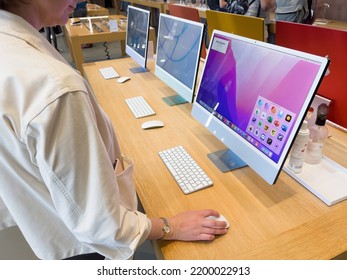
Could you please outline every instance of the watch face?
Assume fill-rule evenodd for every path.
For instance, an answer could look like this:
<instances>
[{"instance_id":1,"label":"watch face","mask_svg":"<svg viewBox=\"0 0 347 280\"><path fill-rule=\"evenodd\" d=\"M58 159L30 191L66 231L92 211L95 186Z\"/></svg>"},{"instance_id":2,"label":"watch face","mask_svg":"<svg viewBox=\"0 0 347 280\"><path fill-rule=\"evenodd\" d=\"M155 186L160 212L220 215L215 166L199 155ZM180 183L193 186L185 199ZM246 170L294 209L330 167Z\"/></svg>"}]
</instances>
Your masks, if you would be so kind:
<instances>
[{"instance_id":1,"label":"watch face","mask_svg":"<svg viewBox=\"0 0 347 280\"><path fill-rule=\"evenodd\" d=\"M163 227L163 229L166 234L170 233L170 227L166 225Z\"/></svg>"}]
</instances>

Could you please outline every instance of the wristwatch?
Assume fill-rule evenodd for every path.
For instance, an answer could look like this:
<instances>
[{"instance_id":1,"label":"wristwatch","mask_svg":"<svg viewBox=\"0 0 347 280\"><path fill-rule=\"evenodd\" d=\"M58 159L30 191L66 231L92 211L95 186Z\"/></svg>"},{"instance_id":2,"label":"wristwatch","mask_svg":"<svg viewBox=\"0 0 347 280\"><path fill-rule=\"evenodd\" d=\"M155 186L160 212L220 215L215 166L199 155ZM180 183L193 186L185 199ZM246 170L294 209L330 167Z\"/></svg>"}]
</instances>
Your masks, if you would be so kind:
<instances>
[{"instance_id":1,"label":"wristwatch","mask_svg":"<svg viewBox=\"0 0 347 280\"><path fill-rule=\"evenodd\" d=\"M171 230L167 219L163 217L160 217L160 218L163 222L164 224L162 230L164 234L163 237L160 238L160 240L165 238L170 232Z\"/></svg>"}]
</instances>

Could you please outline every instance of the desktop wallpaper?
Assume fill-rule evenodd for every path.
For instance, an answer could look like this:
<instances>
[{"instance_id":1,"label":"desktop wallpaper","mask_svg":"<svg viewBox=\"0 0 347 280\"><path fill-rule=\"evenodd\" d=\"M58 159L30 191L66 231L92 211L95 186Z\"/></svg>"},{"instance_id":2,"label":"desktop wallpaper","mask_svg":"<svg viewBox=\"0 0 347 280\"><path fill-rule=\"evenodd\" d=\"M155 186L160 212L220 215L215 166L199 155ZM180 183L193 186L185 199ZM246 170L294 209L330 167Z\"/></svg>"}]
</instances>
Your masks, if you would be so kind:
<instances>
[{"instance_id":1,"label":"desktop wallpaper","mask_svg":"<svg viewBox=\"0 0 347 280\"><path fill-rule=\"evenodd\" d=\"M319 69L319 65L301 58L250 43L216 34L211 44L197 97L199 103L232 129L276 162L279 160L281 153L298 115L301 110L313 82Z\"/></svg>"},{"instance_id":2,"label":"desktop wallpaper","mask_svg":"<svg viewBox=\"0 0 347 280\"><path fill-rule=\"evenodd\" d=\"M130 47L140 55L144 58L146 55L146 47L148 34L148 30L149 14L133 9L129 9L127 28L127 45Z\"/></svg>"},{"instance_id":3,"label":"desktop wallpaper","mask_svg":"<svg viewBox=\"0 0 347 280\"><path fill-rule=\"evenodd\" d=\"M200 26L176 19L168 17L161 17L158 34L158 40L156 64L168 73L174 77L190 89L194 88L195 77L200 53L202 34L202 27Z\"/></svg>"}]
</instances>

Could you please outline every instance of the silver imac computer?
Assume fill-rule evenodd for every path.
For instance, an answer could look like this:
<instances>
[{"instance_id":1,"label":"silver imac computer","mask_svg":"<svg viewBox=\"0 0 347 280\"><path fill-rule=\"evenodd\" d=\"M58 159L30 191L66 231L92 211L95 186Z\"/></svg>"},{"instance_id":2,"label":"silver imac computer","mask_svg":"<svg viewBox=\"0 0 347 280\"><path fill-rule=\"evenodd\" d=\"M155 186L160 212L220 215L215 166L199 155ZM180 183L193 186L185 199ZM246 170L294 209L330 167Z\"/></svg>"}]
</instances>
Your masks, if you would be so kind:
<instances>
[{"instance_id":1,"label":"silver imac computer","mask_svg":"<svg viewBox=\"0 0 347 280\"><path fill-rule=\"evenodd\" d=\"M209 52L204 67L196 98L192 108L192 115L227 146L226 150L209 154L209 158L224 172L243 165L248 165L266 181L270 184L275 184L293 142L311 102L328 66L329 62L327 58L317 56L215 30L211 39Z\"/></svg>"},{"instance_id":2,"label":"silver imac computer","mask_svg":"<svg viewBox=\"0 0 347 280\"><path fill-rule=\"evenodd\" d=\"M147 53L149 36L150 22L150 12L146 10L136 7L129 5L127 12L127 18L126 41L126 53L141 66L129 69L134 73L145 72L149 70L146 68L147 60Z\"/></svg>"},{"instance_id":3,"label":"silver imac computer","mask_svg":"<svg viewBox=\"0 0 347 280\"><path fill-rule=\"evenodd\" d=\"M202 43L204 26L202 23L192 21L164 14L160 14L157 41L157 46L155 68L155 75L172 88L178 94L176 95L167 97L163 99L168 105L174 105L188 102L192 103L193 101L200 59L200 55Z\"/></svg>"}]
</instances>

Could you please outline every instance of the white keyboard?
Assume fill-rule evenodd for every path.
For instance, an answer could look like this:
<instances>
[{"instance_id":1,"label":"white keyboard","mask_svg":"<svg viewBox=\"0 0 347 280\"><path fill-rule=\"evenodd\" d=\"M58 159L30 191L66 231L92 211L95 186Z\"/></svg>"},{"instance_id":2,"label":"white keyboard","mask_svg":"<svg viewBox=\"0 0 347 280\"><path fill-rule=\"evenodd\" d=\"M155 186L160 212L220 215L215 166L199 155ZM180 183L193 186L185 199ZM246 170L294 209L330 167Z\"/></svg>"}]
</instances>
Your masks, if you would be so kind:
<instances>
[{"instance_id":1,"label":"white keyboard","mask_svg":"<svg viewBox=\"0 0 347 280\"><path fill-rule=\"evenodd\" d=\"M135 117L135 118L139 118L148 116L155 115L155 112L143 97L144 96L136 96L138 97L129 98L125 99L126 102L128 106L132 112Z\"/></svg>"},{"instance_id":2,"label":"white keyboard","mask_svg":"<svg viewBox=\"0 0 347 280\"><path fill-rule=\"evenodd\" d=\"M159 151L159 155L170 172L178 184L182 191L186 194L188 194L199 190L213 185L212 181L201 168L185 149L181 146L177 146L160 152Z\"/></svg>"},{"instance_id":3,"label":"white keyboard","mask_svg":"<svg viewBox=\"0 0 347 280\"><path fill-rule=\"evenodd\" d=\"M100 68L99 70L102 75L104 79L109 79L116 78L120 77L120 76L113 67L107 67L103 68Z\"/></svg>"}]
</instances>

